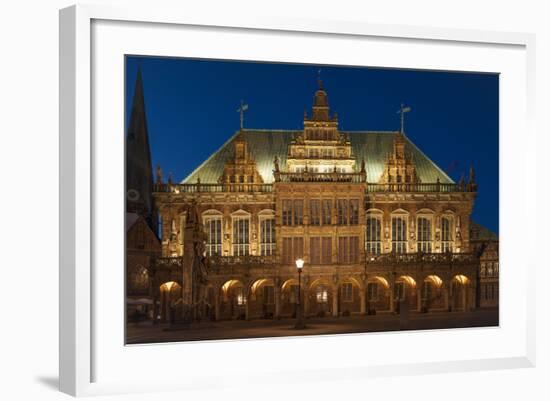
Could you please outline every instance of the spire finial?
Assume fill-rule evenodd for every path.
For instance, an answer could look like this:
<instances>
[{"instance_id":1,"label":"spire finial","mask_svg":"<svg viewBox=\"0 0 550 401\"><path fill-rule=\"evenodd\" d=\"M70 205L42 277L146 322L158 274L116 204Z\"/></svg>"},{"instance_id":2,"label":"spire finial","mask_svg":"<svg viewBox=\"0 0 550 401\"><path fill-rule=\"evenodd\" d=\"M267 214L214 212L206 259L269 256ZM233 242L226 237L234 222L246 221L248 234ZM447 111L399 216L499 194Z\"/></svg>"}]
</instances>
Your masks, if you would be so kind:
<instances>
[{"instance_id":1,"label":"spire finial","mask_svg":"<svg viewBox=\"0 0 550 401\"><path fill-rule=\"evenodd\" d=\"M321 77L321 71L322 71L320 67L318 70L318 80L317 78L318 85L318 89L323 90L323 83Z\"/></svg>"},{"instance_id":2,"label":"spire finial","mask_svg":"<svg viewBox=\"0 0 550 401\"><path fill-rule=\"evenodd\" d=\"M404 134L404 117L405 113L407 113L411 111L411 107L405 107L403 103L401 103L400 110L397 111L397 114L400 114L400 123L401 121L400 132L403 136Z\"/></svg>"},{"instance_id":3,"label":"spire finial","mask_svg":"<svg viewBox=\"0 0 550 401\"><path fill-rule=\"evenodd\" d=\"M242 99L240 105L240 106L237 110L238 113L240 113L240 128L241 132L243 130L244 122L244 113L247 109L248 111L248 104L245 104Z\"/></svg>"}]
</instances>

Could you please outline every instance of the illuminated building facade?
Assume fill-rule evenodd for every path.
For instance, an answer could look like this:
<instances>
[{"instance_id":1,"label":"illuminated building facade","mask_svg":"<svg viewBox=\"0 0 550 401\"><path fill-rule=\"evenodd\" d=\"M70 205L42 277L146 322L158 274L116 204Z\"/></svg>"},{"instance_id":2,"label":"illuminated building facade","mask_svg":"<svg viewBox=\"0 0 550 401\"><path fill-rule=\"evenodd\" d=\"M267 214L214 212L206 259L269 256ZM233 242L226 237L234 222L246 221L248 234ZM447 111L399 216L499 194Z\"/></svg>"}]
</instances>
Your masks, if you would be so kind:
<instances>
[{"instance_id":1,"label":"illuminated building facade","mask_svg":"<svg viewBox=\"0 0 550 401\"><path fill-rule=\"evenodd\" d=\"M156 319L163 321L180 319L245 319L295 317L298 294L296 259L302 258L306 261L302 276L302 302L304 316L343 316L367 314L395 313L406 304L411 312L466 311L478 308L498 306L498 238L470 221L477 190L474 173L456 183L411 142L404 130L381 132L350 132L339 130L337 116L330 112L327 94L320 81L311 112L304 115L303 129L297 131L240 129L216 152L180 183L164 182L159 168L151 194L162 256L153 258L148 269L150 280L150 296Z\"/></svg>"}]
</instances>

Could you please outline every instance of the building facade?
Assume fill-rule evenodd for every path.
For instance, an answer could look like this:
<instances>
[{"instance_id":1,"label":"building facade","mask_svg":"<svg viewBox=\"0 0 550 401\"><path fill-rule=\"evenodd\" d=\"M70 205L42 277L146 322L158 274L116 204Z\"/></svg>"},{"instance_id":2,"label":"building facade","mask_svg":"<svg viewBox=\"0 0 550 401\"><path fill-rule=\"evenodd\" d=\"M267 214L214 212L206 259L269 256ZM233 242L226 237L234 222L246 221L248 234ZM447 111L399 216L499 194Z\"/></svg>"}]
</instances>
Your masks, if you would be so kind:
<instances>
[{"instance_id":1,"label":"building facade","mask_svg":"<svg viewBox=\"0 0 550 401\"><path fill-rule=\"evenodd\" d=\"M455 183L410 141L404 130L381 132L350 132L339 130L337 116L330 112L327 93L319 81L311 112L304 115L303 129L294 131L240 129L230 140L180 183L164 182L159 168L151 194L162 256L152 258L148 271L155 321L206 319L247 319L292 317L296 315L300 289L304 317L343 316L399 312L405 305L412 311L427 313L434 311L467 311L478 308L498 306L498 295L485 300L491 285L498 287L498 275L488 275L488 260L498 265L498 239L470 238L476 232L470 218L477 192L474 171L470 171L469 179ZM299 286L296 259L305 261Z\"/></svg>"}]
</instances>

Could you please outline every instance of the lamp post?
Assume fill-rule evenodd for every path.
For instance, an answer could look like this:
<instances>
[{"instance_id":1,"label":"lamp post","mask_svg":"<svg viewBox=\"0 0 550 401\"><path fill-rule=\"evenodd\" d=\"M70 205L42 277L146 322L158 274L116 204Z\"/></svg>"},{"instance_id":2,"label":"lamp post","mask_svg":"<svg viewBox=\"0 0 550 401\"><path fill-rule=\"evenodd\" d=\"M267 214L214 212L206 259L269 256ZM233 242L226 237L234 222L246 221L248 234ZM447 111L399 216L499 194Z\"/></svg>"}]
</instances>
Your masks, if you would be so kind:
<instances>
[{"instance_id":1,"label":"lamp post","mask_svg":"<svg viewBox=\"0 0 550 401\"><path fill-rule=\"evenodd\" d=\"M302 318L301 293L301 275L302 269L304 265L304 260L300 258L296 260L296 265L298 273L298 297L297 320L295 325L295 329L304 329L305 325Z\"/></svg>"}]
</instances>

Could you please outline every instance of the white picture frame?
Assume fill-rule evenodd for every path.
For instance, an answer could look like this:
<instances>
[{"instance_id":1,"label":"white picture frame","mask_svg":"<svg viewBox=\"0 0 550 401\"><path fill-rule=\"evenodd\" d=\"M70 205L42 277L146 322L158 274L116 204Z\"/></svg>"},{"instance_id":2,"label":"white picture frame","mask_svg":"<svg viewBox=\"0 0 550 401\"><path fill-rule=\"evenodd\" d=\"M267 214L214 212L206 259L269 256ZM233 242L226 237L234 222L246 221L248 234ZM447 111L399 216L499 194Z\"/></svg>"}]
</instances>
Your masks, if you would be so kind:
<instances>
[{"instance_id":1,"label":"white picture frame","mask_svg":"<svg viewBox=\"0 0 550 401\"><path fill-rule=\"evenodd\" d=\"M528 200L535 192L535 178L528 171L535 171L534 94L534 35L529 34L370 24L366 22L292 19L245 14L224 17L209 15L187 14L183 8L173 10L150 7L115 8L107 6L78 5L60 11L60 390L74 396L132 392L206 388L215 382L217 386L230 386L233 381L232 371L249 374L249 380L268 383L274 379L291 381L298 370L300 380L352 379L392 375L529 367L535 365L535 283L524 277L535 272L534 245L527 238L513 233L523 221L523 230L534 232L536 209ZM407 68L453 69L458 65L449 54L472 51L503 53L502 61L496 56L491 62L511 62L491 70L504 76L501 88L501 161L512 151L519 162L512 168L502 163L500 167L501 199L501 326L497 328L296 338L266 339L125 347L117 338L123 325L123 306L114 298L113 314L107 317L94 295L106 278L94 270L98 262L114 253L98 251L102 239L98 234L107 219L122 231L122 220L117 221L123 203L122 196L113 213L106 216L100 194L122 183L115 158L124 159L120 148L123 131L112 148L101 138L93 137L104 105L92 100L103 92L94 87L93 79L101 80L103 68L120 64L120 51L138 54L150 54L156 42L159 55L173 55L176 44L159 39L187 27L195 35L241 35L245 42L248 35L262 34L266 41L277 40L277 35L304 40L338 41L384 41L387 47L405 41L411 46L436 46L442 55L439 64L425 60L412 60ZM289 370L280 362L270 369L248 369L244 365L208 373L199 364L187 371L184 380L169 373L169 366L158 375L143 381L131 368L138 360L148 365L156 358L165 358L167 353L184 352L189 358L220 353L254 354L269 349L280 354L285 348L300 349L305 356L320 346L328 350L328 359L299 361ZM412 343L458 341L463 337L469 348L438 352L422 360L413 348L396 362L372 352L372 360L332 358L339 349L366 341L380 343L397 335L407 335ZM132 36L119 33L130 29L139 37L139 31L149 30L139 46L134 43L126 50L118 46ZM108 295L117 288L123 267L119 259L113 259L113 269L120 268L111 287L100 289ZM484 352L470 342L482 337L495 344ZM103 334L106 326L117 332L111 345ZM269 53L257 47L254 59L269 60ZM469 60L471 70L489 61L480 56L479 60ZM208 49L212 42L205 38L194 56ZM523 191L511 191L511 182L521 182ZM111 45L114 56L97 54ZM514 129L523 132L520 142L510 134ZM524 250L521 261L510 244ZM118 31L109 46L105 45L105 38ZM511 280L516 284L512 305ZM511 99L511 90L517 90L518 99ZM105 173L112 168L114 172L111 181ZM109 64L109 57L118 57L115 64ZM445 52L445 46L453 46L453 52ZM98 165L98 154L106 161ZM225 56L232 58L230 45ZM311 62L327 62L321 57ZM506 267L520 266L516 271ZM392 66L383 61L380 66ZM233 57L247 57L242 53Z\"/></svg>"}]
</instances>

